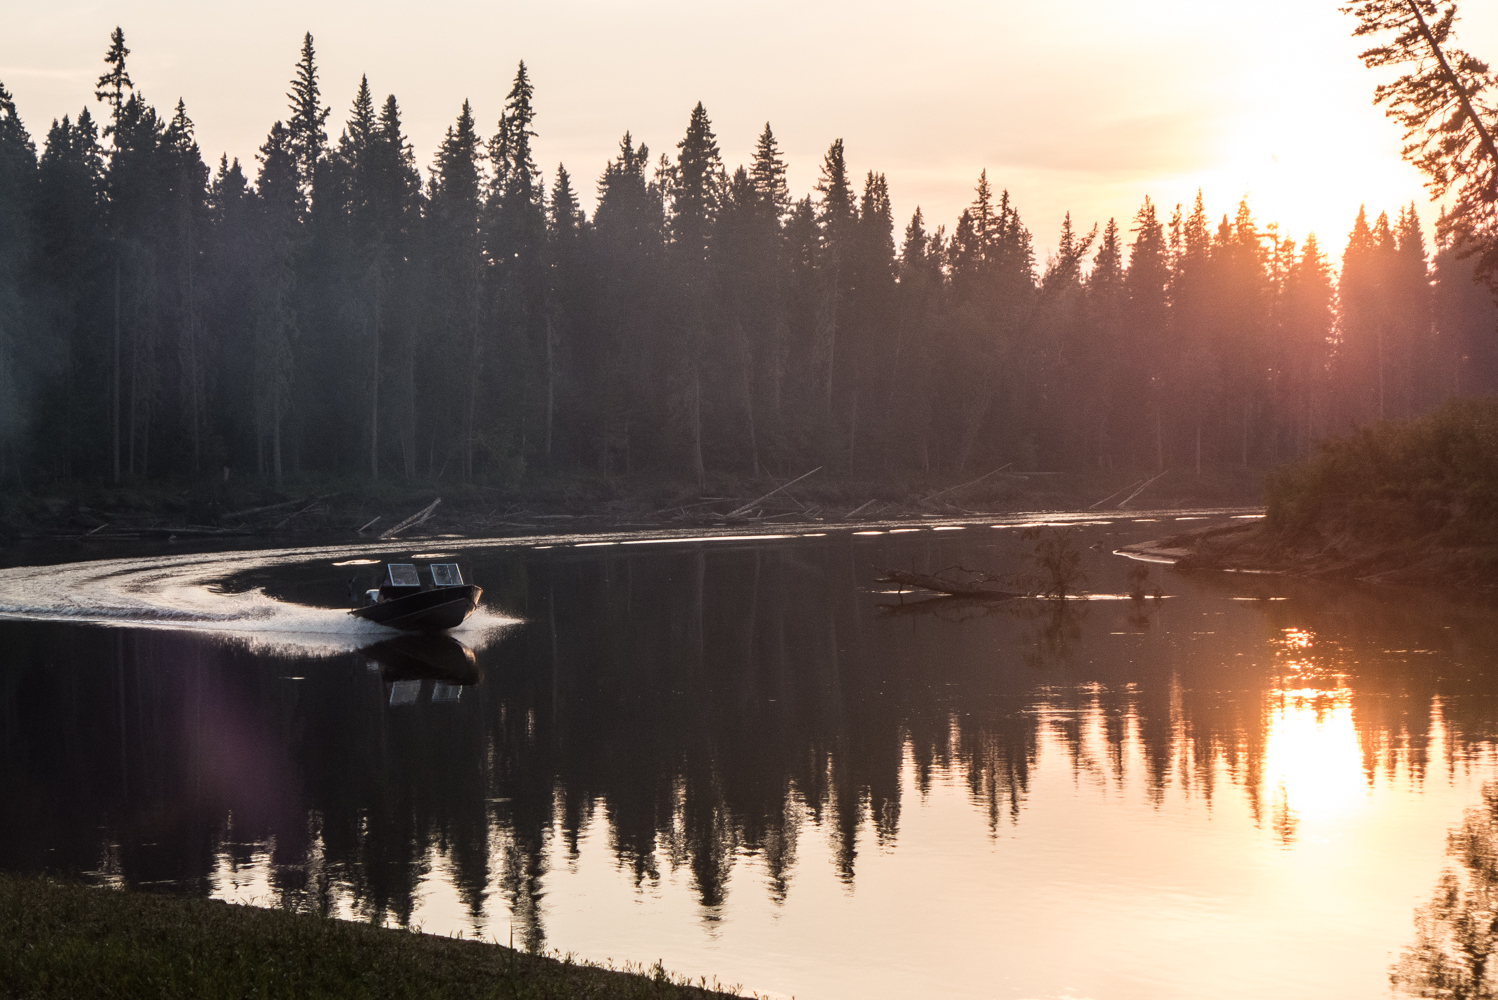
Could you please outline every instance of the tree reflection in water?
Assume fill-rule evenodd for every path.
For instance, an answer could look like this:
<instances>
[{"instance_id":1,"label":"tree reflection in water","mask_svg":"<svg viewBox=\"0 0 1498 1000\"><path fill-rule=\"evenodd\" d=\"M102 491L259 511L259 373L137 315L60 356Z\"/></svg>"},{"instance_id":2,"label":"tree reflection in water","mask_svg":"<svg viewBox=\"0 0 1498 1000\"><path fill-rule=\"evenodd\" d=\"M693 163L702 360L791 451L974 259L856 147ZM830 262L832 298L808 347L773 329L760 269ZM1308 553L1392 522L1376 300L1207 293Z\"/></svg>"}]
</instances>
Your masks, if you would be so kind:
<instances>
[{"instance_id":1,"label":"tree reflection in water","mask_svg":"<svg viewBox=\"0 0 1498 1000\"><path fill-rule=\"evenodd\" d=\"M1414 997L1460 1000L1490 1000L1498 995L1498 968L1494 961L1498 938L1498 783L1483 786L1481 806L1467 810L1461 825L1448 834L1447 855L1456 864L1442 873L1430 903L1415 911L1416 937L1394 968L1390 978L1395 987Z\"/></svg>"},{"instance_id":2,"label":"tree reflection in water","mask_svg":"<svg viewBox=\"0 0 1498 1000\"><path fill-rule=\"evenodd\" d=\"M1400 772L1421 781L1436 724L1450 753L1471 754L1494 739L1494 698L1477 668L1430 670L1428 664L1498 663L1486 610L1263 580L1200 580L1159 602L1123 560L1088 555L1094 586L1135 600L1029 601L975 611L950 602L925 613L879 613L875 561L932 571L961 557L917 547L877 560L846 538L766 547L500 552L475 560L488 594L528 623L477 656L403 645L364 655L306 663L175 633L0 622L0 864L210 893L386 923L408 924L433 885L454 893L474 932L544 946L547 889L553 873L577 862L587 832L599 832L619 869L645 892L679 872L688 876L702 920L723 916L735 863L752 856L771 900L792 896L801 838L826 835L836 876L851 887L868 846L897 847L907 787L923 797L942 781L963 789L994 837L1023 820L1042 749L1063 754L1076 777L1111 791L1137 779L1156 809L1172 791L1209 802L1229 782L1264 829L1291 843L1298 816L1336 780L1358 785ZM435 697L443 662L472 674L458 697ZM392 698L394 683L414 685L409 705ZM1310 766L1319 754L1336 765L1330 778Z\"/></svg>"}]
</instances>

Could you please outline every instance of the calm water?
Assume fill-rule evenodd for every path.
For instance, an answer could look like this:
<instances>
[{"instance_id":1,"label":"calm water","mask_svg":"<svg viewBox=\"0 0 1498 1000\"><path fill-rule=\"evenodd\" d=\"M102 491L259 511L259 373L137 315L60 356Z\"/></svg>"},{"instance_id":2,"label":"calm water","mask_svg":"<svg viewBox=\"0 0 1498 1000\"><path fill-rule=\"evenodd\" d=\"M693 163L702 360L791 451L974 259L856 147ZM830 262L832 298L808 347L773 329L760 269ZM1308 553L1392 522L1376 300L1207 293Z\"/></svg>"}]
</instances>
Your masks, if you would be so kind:
<instances>
[{"instance_id":1,"label":"calm water","mask_svg":"<svg viewBox=\"0 0 1498 1000\"><path fill-rule=\"evenodd\" d=\"M0 610L32 620L0 620L0 865L501 940L603 960L653 962L779 997L1380 997L1447 860L1446 837L1498 770L1498 635L1490 602L1244 576L1188 576L1152 568L1162 599L1125 599L1131 562L1108 554L1114 546L1178 530L1171 515L1136 515L1076 529L1092 600L979 607L884 594L874 568L1025 570L1020 528L989 526L731 540L552 539L500 545L433 539L381 552L364 547L132 560L0 573ZM354 561L451 553L486 591L487 612L456 640L384 642L390 633L344 620L350 577L379 568Z\"/></svg>"}]
</instances>

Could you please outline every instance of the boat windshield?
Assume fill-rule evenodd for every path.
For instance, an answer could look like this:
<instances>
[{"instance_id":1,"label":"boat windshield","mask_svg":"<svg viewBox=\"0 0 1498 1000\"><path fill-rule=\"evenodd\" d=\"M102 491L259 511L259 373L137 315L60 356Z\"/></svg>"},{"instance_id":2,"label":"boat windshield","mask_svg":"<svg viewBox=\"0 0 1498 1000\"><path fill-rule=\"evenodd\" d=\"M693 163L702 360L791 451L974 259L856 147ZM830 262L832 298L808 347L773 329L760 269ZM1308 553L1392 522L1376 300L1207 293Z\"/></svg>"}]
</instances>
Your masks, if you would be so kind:
<instances>
[{"instance_id":1,"label":"boat windshield","mask_svg":"<svg viewBox=\"0 0 1498 1000\"><path fill-rule=\"evenodd\" d=\"M463 586L463 580L457 563L435 563L430 565L430 569L434 585L439 587L452 586Z\"/></svg>"},{"instance_id":2,"label":"boat windshield","mask_svg":"<svg viewBox=\"0 0 1498 1000\"><path fill-rule=\"evenodd\" d=\"M420 581L415 566L411 564L393 564L388 564L389 582L391 586L400 587L420 587Z\"/></svg>"}]
</instances>

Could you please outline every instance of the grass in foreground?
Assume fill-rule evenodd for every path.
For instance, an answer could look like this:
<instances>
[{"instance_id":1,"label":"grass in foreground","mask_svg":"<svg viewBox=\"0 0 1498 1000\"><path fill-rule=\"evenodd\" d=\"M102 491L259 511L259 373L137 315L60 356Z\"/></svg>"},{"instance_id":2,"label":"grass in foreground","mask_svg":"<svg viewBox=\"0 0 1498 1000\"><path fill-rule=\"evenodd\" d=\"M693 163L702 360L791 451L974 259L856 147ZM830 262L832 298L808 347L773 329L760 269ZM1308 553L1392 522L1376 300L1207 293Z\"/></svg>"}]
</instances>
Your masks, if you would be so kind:
<instances>
[{"instance_id":1,"label":"grass in foreground","mask_svg":"<svg viewBox=\"0 0 1498 1000\"><path fill-rule=\"evenodd\" d=\"M208 901L79 886L50 879L0 874L0 996L19 998L493 998L696 999L729 995L671 978L660 966L641 974L522 953L501 946L367 926L327 918Z\"/></svg>"}]
</instances>

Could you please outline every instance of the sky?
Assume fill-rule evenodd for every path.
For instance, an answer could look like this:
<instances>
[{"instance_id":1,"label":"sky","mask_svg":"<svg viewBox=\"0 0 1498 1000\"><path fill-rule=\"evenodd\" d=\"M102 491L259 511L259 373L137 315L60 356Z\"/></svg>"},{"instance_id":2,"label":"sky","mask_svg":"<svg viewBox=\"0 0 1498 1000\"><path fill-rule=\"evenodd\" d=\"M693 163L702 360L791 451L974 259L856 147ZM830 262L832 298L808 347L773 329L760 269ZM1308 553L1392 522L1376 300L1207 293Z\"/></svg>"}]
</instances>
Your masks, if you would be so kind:
<instances>
[{"instance_id":1,"label":"sky","mask_svg":"<svg viewBox=\"0 0 1498 1000\"><path fill-rule=\"evenodd\" d=\"M673 153L696 101L705 103L729 169L747 161L767 120L786 151L793 194L809 193L829 143L842 137L854 175L883 171L891 187L898 234L918 205L930 226L952 226L984 168L996 189L1009 191L1044 260L1068 211L1081 231L1114 216L1125 231L1145 195L1160 206L1162 218L1201 189L1210 215L1231 214L1245 195L1256 218L1299 240L1310 230L1336 256L1361 203L1373 214L1415 201L1428 225L1436 217L1417 172L1401 160L1399 128L1370 103L1380 75L1361 66L1351 18L1332 0L940 0L919 3L762 0L751 5L577 0L567 5L466 0L434 4L265 0L249 8L197 3L0 0L0 82L13 93L24 122L40 145L50 121L90 105L112 28L124 27L133 82L165 114L183 98L207 160L224 153L249 165L274 120L286 117L286 95L304 31L313 33L331 134L339 132L363 73L379 99L393 92L423 173L466 97L486 135L493 131L519 60L525 60L536 89L536 158L550 179L563 162L592 209L594 183L627 129L653 151ZM1466 0L1457 33L1463 48L1498 63L1498 5Z\"/></svg>"}]
</instances>

